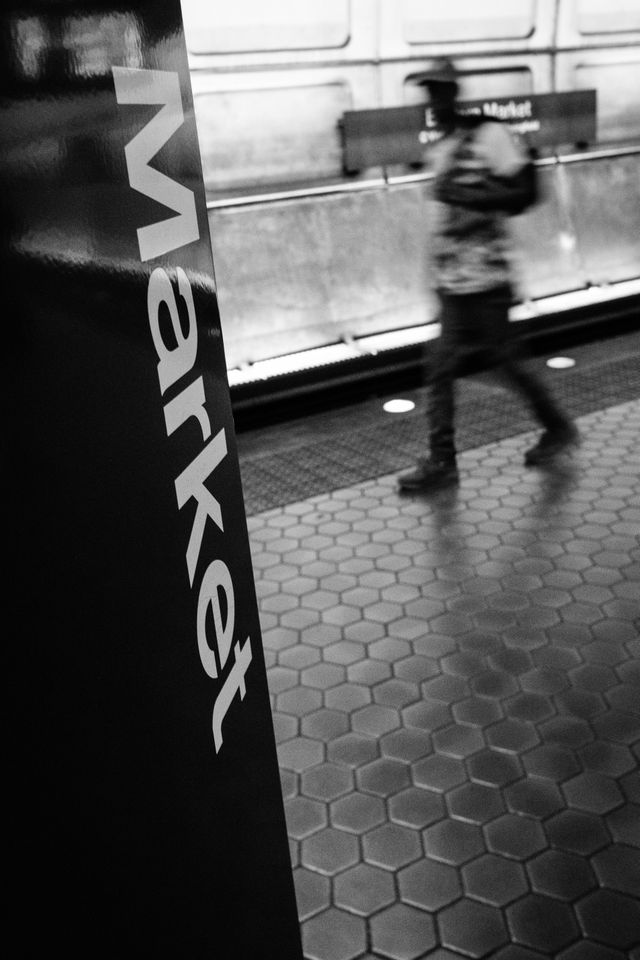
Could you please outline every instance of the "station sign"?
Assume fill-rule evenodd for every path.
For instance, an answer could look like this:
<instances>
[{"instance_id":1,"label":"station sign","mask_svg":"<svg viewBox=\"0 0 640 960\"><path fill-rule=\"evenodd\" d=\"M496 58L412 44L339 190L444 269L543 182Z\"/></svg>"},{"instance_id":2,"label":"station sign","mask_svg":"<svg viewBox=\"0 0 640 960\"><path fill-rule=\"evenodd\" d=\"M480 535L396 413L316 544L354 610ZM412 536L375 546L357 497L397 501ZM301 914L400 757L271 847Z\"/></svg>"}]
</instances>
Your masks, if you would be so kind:
<instances>
[{"instance_id":1,"label":"station sign","mask_svg":"<svg viewBox=\"0 0 640 960\"><path fill-rule=\"evenodd\" d=\"M8 464L12 486L7 547L12 566L9 708L12 720L7 777L11 826L5 847L12 940L33 956L60 950L68 957L261 957L301 960L302 950L227 376L197 135L180 4L63 1L7 5L1 21L4 77L0 142L3 289L10 313L6 352L12 409Z\"/></svg>"},{"instance_id":2,"label":"station sign","mask_svg":"<svg viewBox=\"0 0 640 960\"><path fill-rule=\"evenodd\" d=\"M565 145L586 147L596 141L596 90L584 90L561 93L533 94L459 101L457 107L459 112L504 122L528 147L535 149L559 147ZM341 123L343 138L343 159L345 172L355 172L370 167L394 164L421 165L425 160L425 148L442 137L429 106L418 105L345 112Z\"/></svg>"}]
</instances>

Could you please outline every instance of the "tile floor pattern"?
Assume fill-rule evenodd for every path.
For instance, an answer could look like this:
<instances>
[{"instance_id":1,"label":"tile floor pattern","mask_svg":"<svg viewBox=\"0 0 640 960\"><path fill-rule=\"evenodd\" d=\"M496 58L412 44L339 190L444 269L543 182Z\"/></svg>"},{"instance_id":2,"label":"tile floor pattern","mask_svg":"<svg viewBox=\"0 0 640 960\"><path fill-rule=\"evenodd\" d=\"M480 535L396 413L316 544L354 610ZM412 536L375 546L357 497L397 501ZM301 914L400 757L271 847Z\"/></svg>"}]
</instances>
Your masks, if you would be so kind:
<instances>
[{"instance_id":1,"label":"tile floor pattern","mask_svg":"<svg viewBox=\"0 0 640 960\"><path fill-rule=\"evenodd\" d=\"M488 957L498 960L640 960L640 400L591 414L578 421L585 440L571 461L553 473L524 470L521 455L535 434L524 434L462 453L460 489L431 498L399 496L395 476L386 476L248 518L305 959L310 960L453 960Z\"/></svg>"}]
</instances>

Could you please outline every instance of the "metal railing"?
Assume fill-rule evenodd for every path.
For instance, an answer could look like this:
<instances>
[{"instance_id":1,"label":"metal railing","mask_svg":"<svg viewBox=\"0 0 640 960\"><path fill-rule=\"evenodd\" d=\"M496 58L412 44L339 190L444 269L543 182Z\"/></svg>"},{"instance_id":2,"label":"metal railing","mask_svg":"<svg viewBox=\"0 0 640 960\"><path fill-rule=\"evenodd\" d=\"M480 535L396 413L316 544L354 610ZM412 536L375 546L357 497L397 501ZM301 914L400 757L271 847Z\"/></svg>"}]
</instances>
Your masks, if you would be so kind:
<instances>
[{"instance_id":1,"label":"metal railing","mask_svg":"<svg viewBox=\"0 0 640 960\"><path fill-rule=\"evenodd\" d=\"M351 181L347 180L321 185L262 192L208 200L206 204L208 210L216 210L285 201L308 199L325 196L330 196L382 189L392 186L430 181L435 175L429 171L421 171L409 174L388 175L384 172L381 176L363 180ZM640 155L640 144L616 148L607 148L562 155L558 154L535 161L537 166L557 166L582 162L588 162L631 155Z\"/></svg>"}]
</instances>

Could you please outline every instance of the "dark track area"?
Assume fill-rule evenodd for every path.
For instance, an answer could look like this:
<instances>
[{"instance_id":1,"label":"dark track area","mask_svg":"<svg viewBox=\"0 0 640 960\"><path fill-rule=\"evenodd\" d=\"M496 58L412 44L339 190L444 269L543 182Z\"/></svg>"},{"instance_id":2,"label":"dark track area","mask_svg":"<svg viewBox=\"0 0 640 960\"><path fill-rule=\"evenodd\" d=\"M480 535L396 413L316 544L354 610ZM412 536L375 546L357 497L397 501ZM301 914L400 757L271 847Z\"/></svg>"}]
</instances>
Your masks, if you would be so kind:
<instances>
[{"instance_id":1,"label":"dark track area","mask_svg":"<svg viewBox=\"0 0 640 960\"><path fill-rule=\"evenodd\" d=\"M333 409L306 408L302 398L288 401L289 419L285 419L283 410L278 421L239 431L237 437L247 515L253 514L381 475L404 469L425 452L425 418L426 388L413 379L403 390L400 383L382 379L377 388L352 396L349 403L337 390ZM543 374L566 409L575 417L640 397L640 327L637 318L628 321L628 332L606 337L602 335L573 347L564 339L539 344L529 363ZM458 381L458 419L457 442L460 452L536 428L535 422L518 397L502 387L489 372L473 372ZM415 409L408 414L387 414L381 409L385 398L400 395L415 402ZM570 370L550 370L544 360L561 350L577 361Z\"/></svg>"},{"instance_id":2,"label":"dark track area","mask_svg":"<svg viewBox=\"0 0 640 960\"><path fill-rule=\"evenodd\" d=\"M420 388L424 383L433 343L427 342L422 345L404 347L386 351L376 356L364 355L360 358L280 375L264 380L233 387L230 392L237 432L250 431L263 425L271 425L363 402L374 396L384 396L403 390ZM546 356L580 346L587 346L631 334L640 330L640 295L630 297L543 318L523 322L520 329L523 342L532 357ZM482 372L470 362L466 373Z\"/></svg>"}]
</instances>

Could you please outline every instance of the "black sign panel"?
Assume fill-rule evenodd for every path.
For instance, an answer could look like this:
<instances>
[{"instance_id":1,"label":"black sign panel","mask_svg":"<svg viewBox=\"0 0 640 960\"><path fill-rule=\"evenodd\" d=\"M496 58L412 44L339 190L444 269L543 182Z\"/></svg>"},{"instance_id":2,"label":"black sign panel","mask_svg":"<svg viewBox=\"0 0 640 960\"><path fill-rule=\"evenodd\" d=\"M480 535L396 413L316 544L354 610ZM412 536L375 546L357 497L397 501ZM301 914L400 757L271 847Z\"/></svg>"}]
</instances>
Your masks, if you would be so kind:
<instances>
[{"instance_id":1,"label":"black sign panel","mask_svg":"<svg viewBox=\"0 0 640 960\"><path fill-rule=\"evenodd\" d=\"M588 145L596 140L596 92L592 90L559 93L493 98L478 100L461 101L458 105L459 112L500 120L531 147L537 148L573 144ZM345 112L342 123L345 171L352 172L374 166L383 166L396 163L421 164L425 157L425 147L442 137L428 106L412 106Z\"/></svg>"},{"instance_id":2,"label":"black sign panel","mask_svg":"<svg viewBox=\"0 0 640 960\"><path fill-rule=\"evenodd\" d=\"M229 396L180 4L59 2L6 7L1 29L5 75L0 156L3 278L10 395L9 505L14 633L11 640L8 843L10 939L20 955L44 956L55 949L70 957L300 958L302 954Z\"/></svg>"}]
</instances>

